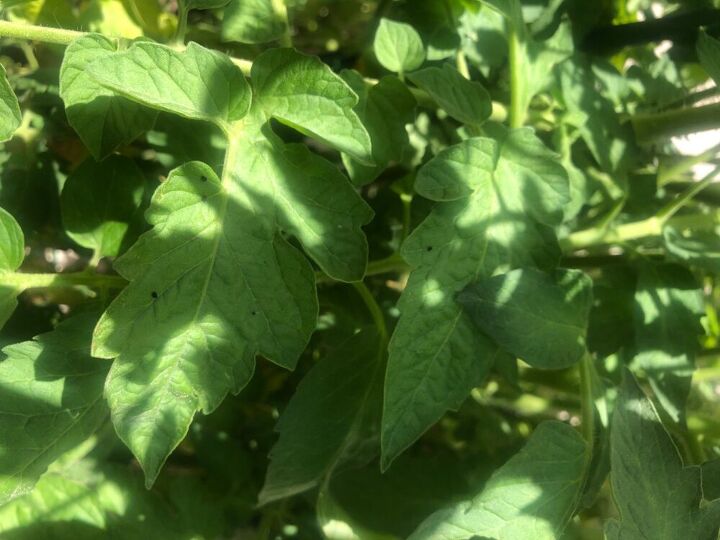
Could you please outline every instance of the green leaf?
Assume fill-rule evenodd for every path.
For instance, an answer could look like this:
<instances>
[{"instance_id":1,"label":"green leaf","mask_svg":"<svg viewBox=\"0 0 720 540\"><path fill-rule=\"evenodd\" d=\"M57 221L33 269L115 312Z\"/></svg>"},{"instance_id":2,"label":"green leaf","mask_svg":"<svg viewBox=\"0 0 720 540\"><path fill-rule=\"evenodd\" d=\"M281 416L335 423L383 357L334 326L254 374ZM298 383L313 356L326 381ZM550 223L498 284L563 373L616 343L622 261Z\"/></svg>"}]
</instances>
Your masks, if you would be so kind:
<instances>
[{"instance_id":1,"label":"green leaf","mask_svg":"<svg viewBox=\"0 0 720 540\"><path fill-rule=\"evenodd\" d=\"M716 540L720 524L720 499L702 506L701 472L699 466L684 467L677 449L670 436L662 425L654 408L630 375L626 374L613 416L611 427L611 480L613 496L620 515L619 521L611 520L606 527L607 540L624 539L644 539L671 540L683 538L691 538L701 540Z\"/></svg>"},{"instance_id":2,"label":"green leaf","mask_svg":"<svg viewBox=\"0 0 720 540\"><path fill-rule=\"evenodd\" d=\"M492 367L498 347L477 330L454 297L470 283L519 267L553 268L559 259L559 250L553 229L562 222L563 208L569 199L568 177L557 159L528 128L508 132L498 139L471 138L441 152L418 172L415 187L422 196L440 202L403 244L402 254L413 269L399 304L401 316L390 343L384 407L382 442L384 467L413 442L448 409L456 409Z\"/></svg>"},{"instance_id":3,"label":"green leaf","mask_svg":"<svg viewBox=\"0 0 720 540\"><path fill-rule=\"evenodd\" d=\"M712 501L720 498L720 459L716 459L718 458L705 462L701 465L703 497L706 501Z\"/></svg>"},{"instance_id":4,"label":"green leaf","mask_svg":"<svg viewBox=\"0 0 720 540\"><path fill-rule=\"evenodd\" d=\"M17 98L14 93L9 83L4 66L0 65L0 143L9 140L20 125L22 121L22 116Z\"/></svg>"},{"instance_id":5,"label":"green leaf","mask_svg":"<svg viewBox=\"0 0 720 540\"><path fill-rule=\"evenodd\" d=\"M670 225L665 227L663 231L665 246L668 251L676 260L685 262L689 265L715 273L720 272L720 239L716 230L690 229L681 230Z\"/></svg>"},{"instance_id":6,"label":"green leaf","mask_svg":"<svg viewBox=\"0 0 720 540\"><path fill-rule=\"evenodd\" d=\"M432 67L417 71L408 75L408 79L417 86L428 93L433 100L452 117L461 122L470 125L479 126L489 118L492 112L492 102L489 94L480 83L468 80L449 64L445 63L442 68Z\"/></svg>"},{"instance_id":7,"label":"green leaf","mask_svg":"<svg viewBox=\"0 0 720 540\"><path fill-rule=\"evenodd\" d=\"M19 225L12 215L0 207L0 328L3 327L14 311L17 305L16 297L21 291L14 286L8 286L3 283L2 275L14 272L19 269L24 259L25 242L23 233Z\"/></svg>"},{"instance_id":8,"label":"green leaf","mask_svg":"<svg viewBox=\"0 0 720 540\"><path fill-rule=\"evenodd\" d=\"M460 295L458 299L477 326L494 340L504 349L522 359L533 367L545 369L560 369L568 367L581 360L586 352L586 336L590 309L592 305L592 280L583 272L575 270L557 270L554 276L534 269L519 269L483 280L466 288Z\"/></svg>"},{"instance_id":9,"label":"green leaf","mask_svg":"<svg viewBox=\"0 0 720 540\"><path fill-rule=\"evenodd\" d=\"M65 104L68 121L95 159L102 159L120 147L130 143L138 136L152 127L155 120L156 113L105 88L95 81L88 71L88 65L93 62L112 57L117 52L117 45L101 35L88 35L73 42L66 50L60 73L60 95Z\"/></svg>"},{"instance_id":10,"label":"green leaf","mask_svg":"<svg viewBox=\"0 0 720 540\"><path fill-rule=\"evenodd\" d=\"M685 404L690 390L695 354L699 347L698 337L704 334L699 318L705 313L701 292L691 272L681 266L672 264L644 264L639 269L637 287L635 295L635 338L637 351L634 363L648 378L663 407L675 421L681 421L684 417Z\"/></svg>"},{"instance_id":11,"label":"green leaf","mask_svg":"<svg viewBox=\"0 0 720 540\"><path fill-rule=\"evenodd\" d=\"M563 100L567 110L564 120L578 130L595 158L605 172L618 176L625 174L634 162L634 135L631 126L621 124L611 101L606 97L607 93L599 91L600 81L595 75L589 65L578 56L558 64L557 69Z\"/></svg>"},{"instance_id":12,"label":"green leaf","mask_svg":"<svg viewBox=\"0 0 720 540\"><path fill-rule=\"evenodd\" d=\"M63 186L61 198L63 221L66 233L81 246L94 250L97 257L113 257L119 254L122 247L128 245L129 231L136 220L139 207L142 201L145 180L142 173L131 159L119 156L112 156L100 163L88 159L71 173Z\"/></svg>"},{"instance_id":13,"label":"green leaf","mask_svg":"<svg viewBox=\"0 0 720 540\"><path fill-rule=\"evenodd\" d=\"M720 84L720 41L709 35L704 30L699 33L697 47L698 58L701 64L705 69L710 77L718 84Z\"/></svg>"},{"instance_id":14,"label":"green leaf","mask_svg":"<svg viewBox=\"0 0 720 540\"><path fill-rule=\"evenodd\" d=\"M382 399L378 386L382 357L379 353L380 340L375 330L366 328L355 334L323 359L305 376L275 428L281 434L270 454L271 461L267 472L264 486L259 496L260 505L297 494L319 485L352 444L363 437L358 431L363 417L370 411L378 409Z\"/></svg>"},{"instance_id":15,"label":"green leaf","mask_svg":"<svg viewBox=\"0 0 720 540\"><path fill-rule=\"evenodd\" d=\"M316 57L305 55L292 49L277 48L266 51L254 61L251 74L257 107L269 118L273 118L305 134L348 154L361 161L372 164L372 151L370 138L358 116L352 109L358 104L358 97L347 84Z\"/></svg>"},{"instance_id":16,"label":"green leaf","mask_svg":"<svg viewBox=\"0 0 720 540\"><path fill-rule=\"evenodd\" d=\"M288 30L284 4L279 0L231 0L230 4L225 8L221 34L222 40L226 42L231 41L254 44L259 43L264 43L276 40L283 36Z\"/></svg>"},{"instance_id":17,"label":"green leaf","mask_svg":"<svg viewBox=\"0 0 720 540\"><path fill-rule=\"evenodd\" d=\"M493 474L481 493L474 498L433 514L410 536L409 540L470 540L476 538L500 540L522 540L532 533L532 538L547 540L558 539L574 512L581 494L586 470L586 444L576 430L566 424L554 421L547 421L538 426L523 449Z\"/></svg>"},{"instance_id":18,"label":"green leaf","mask_svg":"<svg viewBox=\"0 0 720 540\"><path fill-rule=\"evenodd\" d=\"M38 336L35 340L5 347L2 352L6 357L0 364L0 505L29 491L51 463L63 454L82 442L99 428L107 417L107 408L103 399L103 386L108 369L108 363L91 358L89 348L91 331L98 313L88 312L69 319L52 332Z\"/></svg>"},{"instance_id":19,"label":"green leaf","mask_svg":"<svg viewBox=\"0 0 720 540\"><path fill-rule=\"evenodd\" d=\"M102 86L135 102L160 110L190 118L212 122L227 130L230 123L241 119L247 114L251 101L250 86L239 68L225 55L205 48L195 43L190 43L185 51L178 51L164 45L146 42L136 42L128 50L99 58L86 65L86 72L90 78Z\"/></svg>"},{"instance_id":20,"label":"green leaf","mask_svg":"<svg viewBox=\"0 0 720 540\"><path fill-rule=\"evenodd\" d=\"M376 32L373 45L376 56L381 65L387 69L396 73L403 73L418 69L425 60L425 50L421 37L413 27L407 24L394 21L386 18L382 18Z\"/></svg>"},{"instance_id":21,"label":"green leaf","mask_svg":"<svg viewBox=\"0 0 720 540\"><path fill-rule=\"evenodd\" d=\"M393 76L384 77L375 85L367 85L361 75L354 71L346 70L342 76L361 99L354 110L369 133L372 143L372 158L374 166L365 165L353 159L348 154L343 154L343 161L355 185L364 185L373 181L390 163L401 161L409 144L409 138L405 125L413 123L416 100L403 83Z\"/></svg>"}]
</instances>

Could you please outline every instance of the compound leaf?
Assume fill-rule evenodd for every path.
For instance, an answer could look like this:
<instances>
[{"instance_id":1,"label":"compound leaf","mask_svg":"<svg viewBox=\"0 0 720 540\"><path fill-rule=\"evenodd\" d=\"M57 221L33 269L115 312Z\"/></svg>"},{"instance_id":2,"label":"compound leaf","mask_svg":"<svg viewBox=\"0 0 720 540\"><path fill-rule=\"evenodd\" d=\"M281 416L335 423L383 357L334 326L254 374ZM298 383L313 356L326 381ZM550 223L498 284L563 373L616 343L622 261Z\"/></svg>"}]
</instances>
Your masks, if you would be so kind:
<instances>
[{"instance_id":1,"label":"compound leaf","mask_svg":"<svg viewBox=\"0 0 720 540\"><path fill-rule=\"evenodd\" d=\"M20 291L17 287L3 282L3 274L13 273L18 270L24 259L25 242L23 233L19 225L12 215L0 207L0 328L2 328L12 314L18 304L16 298Z\"/></svg>"},{"instance_id":2,"label":"compound leaf","mask_svg":"<svg viewBox=\"0 0 720 540\"><path fill-rule=\"evenodd\" d=\"M270 42L279 39L288 31L287 20L284 6L277 0L232 0L225 9L221 34L222 40L226 42L230 41L250 44Z\"/></svg>"},{"instance_id":3,"label":"compound leaf","mask_svg":"<svg viewBox=\"0 0 720 540\"><path fill-rule=\"evenodd\" d=\"M382 356L379 352L380 340L376 330L365 328L352 336L311 370L302 381L275 428L280 434L279 439L270 454L270 463L263 488L259 496L260 504L301 493L318 485L342 456L342 452L350 446L363 416L376 406L372 398L379 404L381 400L381 393L376 391Z\"/></svg>"},{"instance_id":4,"label":"compound leaf","mask_svg":"<svg viewBox=\"0 0 720 540\"><path fill-rule=\"evenodd\" d=\"M568 367L581 360L586 352L586 338L590 308L592 307L592 280L583 272L575 270L558 270L553 275L529 268L516 270L481 281L466 288L458 298L477 326L507 351L515 355L534 367L546 369L559 369Z\"/></svg>"},{"instance_id":5,"label":"compound leaf","mask_svg":"<svg viewBox=\"0 0 720 540\"><path fill-rule=\"evenodd\" d=\"M703 300L697 283L689 270L674 264L645 264L640 267L635 298L635 337L637 353L634 362L647 376L663 407L676 422L682 420L694 369L694 356L699 346L698 337L704 333L699 320L704 312Z\"/></svg>"},{"instance_id":6,"label":"compound leaf","mask_svg":"<svg viewBox=\"0 0 720 540\"><path fill-rule=\"evenodd\" d=\"M94 80L87 68L90 63L112 57L117 52L117 45L101 35L89 35L80 38L70 44L66 50L60 73L60 94L65 104L68 121L95 159L101 159L110 154L119 147L131 142L142 133L152 128L157 113L107 89Z\"/></svg>"},{"instance_id":7,"label":"compound leaf","mask_svg":"<svg viewBox=\"0 0 720 540\"><path fill-rule=\"evenodd\" d=\"M189 118L210 121L227 130L229 123L241 119L248 112L251 101L250 86L239 68L225 55L205 48L195 43L190 43L185 51L178 51L163 45L146 42L136 42L129 49L95 60L85 67L88 76L102 86L133 101L156 109L173 113Z\"/></svg>"},{"instance_id":8,"label":"compound leaf","mask_svg":"<svg viewBox=\"0 0 720 540\"><path fill-rule=\"evenodd\" d=\"M41 335L31 341L5 347L2 352L6 358L0 363L0 504L29 491L51 463L64 453L83 441L100 427L107 417L107 408L103 399L103 385L109 364L90 357L90 333L98 316L96 312L88 312L74 317L61 324L52 332Z\"/></svg>"},{"instance_id":9,"label":"compound leaf","mask_svg":"<svg viewBox=\"0 0 720 540\"><path fill-rule=\"evenodd\" d=\"M441 152L418 172L415 189L425 197L440 202L403 244L402 253L413 269L399 304L401 316L390 343L383 418L382 441L384 466L415 440L448 409L456 408L487 373L497 352L496 344L476 329L454 297L471 282L519 267L553 267L560 256L553 228L562 222L563 208L569 199L568 177L556 158L528 128L510 131L499 139L471 138Z\"/></svg>"},{"instance_id":10,"label":"compound leaf","mask_svg":"<svg viewBox=\"0 0 720 540\"><path fill-rule=\"evenodd\" d=\"M112 156L100 163L88 159L71 173L63 186L61 199L63 222L67 234L81 246L94 250L97 257L117 256L127 240L128 233L136 218L142 199L145 181L141 172L131 159L119 156Z\"/></svg>"},{"instance_id":11,"label":"compound leaf","mask_svg":"<svg viewBox=\"0 0 720 540\"><path fill-rule=\"evenodd\" d=\"M523 449L493 474L480 494L473 499L437 512L424 521L408 540L470 540L476 538L503 540L518 540L530 537L545 540L551 540L559 537L573 514L581 493L586 472L586 445L579 433L569 425L554 421L547 421L537 427Z\"/></svg>"},{"instance_id":12,"label":"compound leaf","mask_svg":"<svg viewBox=\"0 0 720 540\"><path fill-rule=\"evenodd\" d=\"M20 126L22 119L22 115L20 110L18 101L8 80L4 66L0 65L0 143L10 139L16 130Z\"/></svg>"},{"instance_id":13,"label":"compound leaf","mask_svg":"<svg viewBox=\"0 0 720 540\"><path fill-rule=\"evenodd\" d=\"M417 31L409 24L393 21L386 18L382 18L375 35L374 42L374 52L381 65L387 69L396 73L403 73L418 69L425 60L425 49L421 38Z\"/></svg>"},{"instance_id":14,"label":"compound leaf","mask_svg":"<svg viewBox=\"0 0 720 540\"><path fill-rule=\"evenodd\" d=\"M674 443L662 424L653 406L630 375L626 374L611 424L611 480L613 496L620 514L619 521L611 520L606 527L606 535L609 540L628 540L643 539L672 540L680 538L691 538L701 540L716 540L720 526L720 499L702 506L701 469L695 466L685 467Z\"/></svg>"},{"instance_id":15,"label":"compound leaf","mask_svg":"<svg viewBox=\"0 0 720 540\"><path fill-rule=\"evenodd\" d=\"M492 112L492 102L489 94L480 83L468 80L464 77L453 67L446 63L442 68L432 67L420 70L408 75L408 79L417 86L427 92L433 100L453 118L466 124L478 126L485 122L490 116Z\"/></svg>"}]
</instances>

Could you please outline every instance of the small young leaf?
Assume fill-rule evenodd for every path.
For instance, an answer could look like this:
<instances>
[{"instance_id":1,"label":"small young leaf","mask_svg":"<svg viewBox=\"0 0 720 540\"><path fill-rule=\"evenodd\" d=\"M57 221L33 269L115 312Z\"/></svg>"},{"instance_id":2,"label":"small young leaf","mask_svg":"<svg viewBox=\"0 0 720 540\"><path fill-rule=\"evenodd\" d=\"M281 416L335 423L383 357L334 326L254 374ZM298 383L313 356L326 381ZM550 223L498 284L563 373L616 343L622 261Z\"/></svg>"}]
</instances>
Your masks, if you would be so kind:
<instances>
[{"instance_id":1,"label":"small young leaf","mask_svg":"<svg viewBox=\"0 0 720 540\"><path fill-rule=\"evenodd\" d=\"M280 38L287 32L287 18L283 11L282 3L277 0L232 0L225 9L221 34L222 40L226 42L236 42L253 44L270 42Z\"/></svg>"},{"instance_id":2,"label":"small young leaf","mask_svg":"<svg viewBox=\"0 0 720 540\"><path fill-rule=\"evenodd\" d=\"M421 37L413 27L407 24L393 21L386 18L382 18L375 35L374 44L375 55L382 66L391 71L398 73L404 73L418 69L425 60L425 50Z\"/></svg>"},{"instance_id":3,"label":"small young leaf","mask_svg":"<svg viewBox=\"0 0 720 540\"><path fill-rule=\"evenodd\" d=\"M100 163L88 159L69 175L63 187L61 198L63 221L66 232L79 245L95 251L98 257L118 256L122 247L127 244L129 228L137 219L138 208L141 204L145 182L142 173L131 159L119 156L112 156Z\"/></svg>"},{"instance_id":4,"label":"small young leaf","mask_svg":"<svg viewBox=\"0 0 720 540\"><path fill-rule=\"evenodd\" d=\"M491 337L505 350L515 355L534 367L545 369L559 369L568 367L581 360L586 351L586 337L589 313L592 306L592 281L585 273L575 270L559 270L553 275L533 269L521 269L486 279L469 286L459 295L458 300L481 330Z\"/></svg>"},{"instance_id":5,"label":"small young leaf","mask_svg":"<svg viewBox=\"0 0 720 540\"><path fill-rule=\"evenodd\" d=\"M370 137L354 110L359 98L344 81L316 57L305 55L292 49L279 48L266 51L254 61L251 74L256 104L268 118L273 118L303 133L350 155L363 162L372 163L372 151Z\"/></svg>"},{"instance_id":6,"label":"small young leaf","mask_svg":"<svg viewBox=\"0 0 720 540\"><path fill-rule=\"evenodd\" d=\"M11 273L18 270L24 259L25 243L23 233L19 225L12 215L0 207L0 328L2 328L12 314L18 304L16 298L20 291L3 283L2 274Z\"/></svg>"},{"instance_id":7,"label":"small young leaf","mask_svg":"<svg viewBox=\"0 0 720 540\"><path fill-rule=\"evenodd\" d=\"M270 454L271 461L268 469L264 486L259 496L260 505L300 493L318 485L342 457L343 449L347 450L354 437L361 419L370 410L378 409L381 401L381 390L378 386L382 355L378 354L380 341L375 329L363 329L348 339L335 351L322 360L305 376L275 428L281 434Z\"/></svg>"},{"instance_id":8,"label":"small young leaf","mask_svg":"<svg viewBox=\"0 0 720 540\"><path fill-rule=\"evenodd\" d=\"M607 540L636 539L672 539L691 538L701 540L716 540L720 526L720 499L702 506L701 472L699 466L685 467L674 443L660 421L654 408L630 375L626 373L611 425L611 480L613 496L620 515L619 521L611 520L606 527Z\"/></svg>"},{"instance_id":9,"label":"small young leaf","mask_svg":"<svg viewBox=\"0 0 720 540\"><path fill-rule=\"evenodd\" d=\"M392 162L401 161L409 144L409 137L405 126L413 122L416 103L415 98L403 83L393 76L384 77L376 85L368 86L361 75L354 71L344 71L343 77L361 99L355 109L360 119L367 129L372 142L372 156L375 166L364 165L353 159L348 154L343 154L343 161L354 184L359 186L371 182Z\"/></svg>"},{"instance_id":10,"label":"small young leaf","mask_svg":"<svg viewBox=\"0 0 720 540\"><path fill-rule=\"evenodd\" d=\"M408 79L417 86L427 92L436 103L452 117L465 124L479 126L489 118L492 112L492 102L489 94L480 83L468 80L464 77L453 67L446 63L442 68L432 67L420 70L408 75Z\"/></svg>"},{"instance_id":11,"label":"small young leaf","mask_svg":"<svg viewBox=\"0 0 720 540\"><path fill-rule=\"evenodd\" d=\"M569 199L567 175L557 159L528 128L503 133L498 139L471 138L441 152L418 172L415 188L421 195L439 202L430 214L406 240L401 252L413 269L399 304L401 316L390 343L382 431L383 463L385 467L449 409L456 409L493 366L498 347L478 331L454 297L470 283L510 269L522 267L552 268L559 260L559 249L553 230L562 220L564 206Z\"/></svg>"},{"instance_id":12,"label":"small young leaf","mask_svg":"<svg viewBox=\"0 0 720 540\"><path fill-rule=\"evenodd\" d=\"M0 143L9 140L20 125L22 121L22 116L17 98L14 93L7 78L6 72L4 66L0 65Z\"/></svg>"},{"instance_id":13,"label":"small young leaf","mask_svg":"<svg viewBox=\"0 0 720 540\"><path fill-rule=\"evenodd\" d=\"M579 433L569 425L554 421L547 421L537 427L523 449L493 474L482 492L473 499L439 511L432 515L410 536L409 540L469 540L477 538L500 540L511 540L524 538L551 539L560 538L565 527L572 516L581 494L586 470L586 445Z\"/></svg>"},{"instance_id":14,"label":"small young leaf","mask_svg":"<svg viewBox=\"0 0 720 540\"><path fill-rule=\"evenodd\" d=\"M66 50L60 73L60 94L65 104L68 121L95 159L102 159L121 146L130 143L138 136L152 127L155 120L156 112L148 109L103 87L91 77L87 69L90 63L112 57L117 52L117 46L105 37L98 35L88 35L73 42Z\"/></svg>"},{"instance_id":15,"label":"small young leaf","mask_svg":"<svg viewBox=\"0 0 720 540\"><path fill-rule=\"evenodd\" d=\"M704 333L699 320L705 311L699 286L692 274L687 269L675 264L645 264L640 267L635 298L635 332L637 353L633 364L640 368L648 378L663 407L675 421L682 421L686 402L690 389L696 351L699 347L698 337Z\"/></svg>"},{"instance_id":16,"label":"small young leaf","mask_svg":"<svg viewBox=\"0 0 720 540\"><path fill-rule=\"evenodd\" d=\"M0 505L29 491L52 462L96 431L107 417L107 408L103 399L103 387L109 364L90 357L89 345L92 328L98 316L96 312L88 312L69 319L52 332L38 336L35 340L5 347L2 352L6 357L0 364Z\"/></svg>"},{"instance_id":17,"label":"small young leaf","mask_svg":"<svg viewBox=\"0 0 720 540\"><path fill-rule=\"evenodd\" d=\"M250 86L239 68L226 56L216 51L212 51L194 43L190 43L185 51L178 51L166 46L147 42L136 42L128 50L110 55L91 62L86 68L88 75L99 84L136 102L152 108L177 114L189 118L213 122L225 130L231 122L241 119L247 114L251 101Z\"/></svg>"}]
</instances>

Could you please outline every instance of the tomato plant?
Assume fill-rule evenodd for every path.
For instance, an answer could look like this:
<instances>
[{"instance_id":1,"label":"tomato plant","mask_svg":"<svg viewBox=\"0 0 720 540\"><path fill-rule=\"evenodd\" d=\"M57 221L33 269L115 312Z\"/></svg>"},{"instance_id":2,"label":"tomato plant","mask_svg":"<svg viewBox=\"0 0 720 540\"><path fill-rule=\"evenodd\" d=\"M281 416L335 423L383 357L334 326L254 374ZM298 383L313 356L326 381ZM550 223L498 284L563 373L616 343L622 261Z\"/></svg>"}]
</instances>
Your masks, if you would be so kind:
<instances>
[{"instance_id":1,"label":"tomato plant","mask_svg":"<svg viewBox=\"0 0 720 540\"><path fill-rule=\"evenodd\" d=\"M0 10L0 538L286 538L454 540L471 539L717 539L720 526L720 290L719 113L720 3L709 0L172 0L4 0Z\"/></svg>"}]
</instances>

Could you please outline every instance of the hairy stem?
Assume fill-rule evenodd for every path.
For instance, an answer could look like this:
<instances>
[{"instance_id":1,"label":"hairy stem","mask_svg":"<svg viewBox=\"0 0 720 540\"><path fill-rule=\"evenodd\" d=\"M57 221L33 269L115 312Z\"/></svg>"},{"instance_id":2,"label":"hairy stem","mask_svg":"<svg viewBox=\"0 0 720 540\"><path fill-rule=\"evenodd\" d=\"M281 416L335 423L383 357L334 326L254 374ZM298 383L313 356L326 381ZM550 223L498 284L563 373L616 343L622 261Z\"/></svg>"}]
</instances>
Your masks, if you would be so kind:
<instances>
[{"instance_id":1,"label":"hairy stem","mask_svg":"<svg viewBox=\"0 0 720 540\"><path fill-rule=\"evenodd\" d=\"M714 103L708 105L678 109L659 113L637 115L631 119L638 141L643 144L667 139L676 136L680 136L712 129L716 129L720 118L720 103Z\"/></svg>"},{"instance_id":2,"label":"hairy stem","mask_svg":"<svg viewBox=\"0 0 720 540\"><path fill-rule=\"evenodd\" d=\"M80 37L87 35L87 32L82 32L49 27L2 21L0 21L0 37L22 39L64 45L68 45Z\"/></svg>"},{"instance_id":3,"label":"hairy stem","mask_svg":"<svg viewBox=\"0 0 720 540\"><path fill-rule=\"evenodd\" d=\"M365 304L371 316L381 338L381 345L380 349L384 350L384 346L388 340L388 330L382 310L372 294L365 284L362 282L355 282L353 285Z\"/></svg>"}]
</instances>

